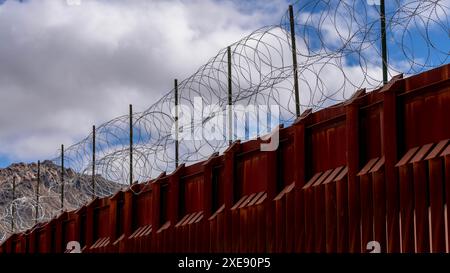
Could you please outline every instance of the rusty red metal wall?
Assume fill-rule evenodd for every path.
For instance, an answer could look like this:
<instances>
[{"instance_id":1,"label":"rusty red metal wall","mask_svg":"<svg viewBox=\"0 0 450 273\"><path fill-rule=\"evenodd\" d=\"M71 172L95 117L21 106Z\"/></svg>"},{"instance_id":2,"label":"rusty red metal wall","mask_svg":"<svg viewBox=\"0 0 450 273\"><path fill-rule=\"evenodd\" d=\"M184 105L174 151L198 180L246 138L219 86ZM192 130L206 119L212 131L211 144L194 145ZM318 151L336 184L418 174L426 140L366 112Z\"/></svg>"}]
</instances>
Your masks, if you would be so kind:
<instances>
[{"instance_id":1,"label":"rusty red metal wall","mask_svg":"<svg viewBox=\"0 0 450 273\"><path fill-rule=\"evenodd\" d=\"M40 224L27 232L11 236L0 248L0 253L64 252L67 242L75 240L80 242L84 252L237 252L365 252L368 241L379 241L382 252L449 252L450 217L447 205L450 195L450 64L409 78L395 77L381 89L368 93L361 89L348 101L314 113L308 110L291 126L280 130L280 145L276 151L260 152L260 139L242 143L236 142L221 155L213 154L209 160L189 166L182 165L169 175L161 174L158 178L143 184L137 184L108 198L96 199L77 211L64 213L47 224Z\"/></svg>"}]
</instances>

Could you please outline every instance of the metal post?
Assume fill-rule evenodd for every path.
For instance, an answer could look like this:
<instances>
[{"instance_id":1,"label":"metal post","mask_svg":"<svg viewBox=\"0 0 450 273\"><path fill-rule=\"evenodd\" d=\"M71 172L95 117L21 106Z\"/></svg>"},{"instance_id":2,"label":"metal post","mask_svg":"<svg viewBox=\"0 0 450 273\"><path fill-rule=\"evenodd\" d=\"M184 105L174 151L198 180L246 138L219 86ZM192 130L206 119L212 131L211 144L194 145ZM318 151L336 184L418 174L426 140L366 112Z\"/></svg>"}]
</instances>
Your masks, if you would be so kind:
<instances>
[{"instance_id":1,"label":"metal post","mask_svg":"<svg viewBox=\"0 0 450 273\"><path fill-rule=\"evenodd\" d=\"M36 194L36 198L35 215L35 224L37 224L39 212L38 210L39 202L39 196L40 178L40 162L38 159L37 174L37 181Z\"/></svg>"},{"instance_id":2,"label":"metal post","mask_svg":"<svg viewBox=\"0 0 450 273\"><path fill-rule=\"evenodd\" d=\"M382 52L382 58L383 78L383 82L385 85L388 81L388 74L387 67L388 63L387 56L387 49L386 32L386 28L385 7L385 2L384 0L380 0L380 10L381 32Z\"/></svg>"},{"instance_id":3,"label":"metal post","mask_svg":"<svg viewBox=\"0 0 450 273\"><path fill-rule=\"evenodd\" d=\"M133 119L132 104L130 104L129 107L129 115L130 119L129 124L130 128L130 142L129 147L130 151L130 171L129 169L130 174L129 175L130 180L129 182L131 186L133 183Z\"/></svg>"},{"instance_id":4,"label":"metal post","mask_svg":"<svg viewBox=\"0 0 450 273\"><path fill-rule=\"evenodd\" d=\"M61 210L63 210L64 206L64 145L61 145Z\"/></svg>"},{"instance_id":5,"label":"metal post","mask_svg":"<svg viewBox=\"0 0 450 273\"><path fill-rule=\"evenodd\" d=\"M231 145L233 141L233 132L232 128L233 124L232 107L232 73L231 52L231 48L229 45L227 49L228 77L228 125L229 135L228 133L229 141L229 145Z\"/></svg>"},{"instance_id":6,"label":"metal post","mask_svg":"<svg viewBox=\"0 0 450 273\"><path fill-rule=\"evenodd\" d=\"M14 205L15 198L16 180L16 176L13 176L12 189L12 210L11 227L12 233L14 233L14 229L15 211L15 203Z\"/></svg>"},{"instance_id":7,"label":"metal post","mask_svg":"<svg viewBox=\"0 0 450 273\"><path fill-rule=\"evenodd\" d=\"M92 199L96 198L95 197L95 174L96 156L96 128L94 124L92 134L92 142L93 140L92 147L92 186Z\"/></svg>"},{"instance_id":8,"label":"metal post","mask_svg":"<svg viewBox=\"0 0 450 273\"><path fill-rule=\"evenodd\" d=\"M178 83L177 79L174 80L175 96L175 168L177 168L179 164L179 145L178 132L179 134L178 119Z\"/></svg>"},{"instance_id":9,"label":"metal post","mask_svg":"<svg viewBox=\"0 0 450 273\"><path fill-rule=\"evenodd\" d=\"M292 54L293 62L294 84L295 99L296 107L296 116L299 117L300 115L300 99L299 94L298 73L298 68L297 59L296 48L295 29L295 25L293 7L292 5L289 5L290 27L291 34Z\"/></svg>"}]
</instances>

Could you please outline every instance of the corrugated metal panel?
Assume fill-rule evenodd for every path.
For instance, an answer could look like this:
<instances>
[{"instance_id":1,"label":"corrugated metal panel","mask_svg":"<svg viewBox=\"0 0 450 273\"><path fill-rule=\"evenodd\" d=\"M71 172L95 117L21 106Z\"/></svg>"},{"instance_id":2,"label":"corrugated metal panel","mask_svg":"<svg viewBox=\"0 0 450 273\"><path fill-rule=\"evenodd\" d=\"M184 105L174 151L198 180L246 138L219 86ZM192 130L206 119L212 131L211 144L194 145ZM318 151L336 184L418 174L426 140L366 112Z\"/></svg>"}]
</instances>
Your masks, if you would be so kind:
<instances>
[{"instance_id":1,"label":"corrugated metal panel","mask_svg":"<svg viewBox=\"0 0 450 273\"><path fill-rule=\"evenodd\" d=\"M161 174L157 179L133 187L110 198L97 199L77 211L65 213L48 224L39 225L28 234L11 236L0 248L0 252L62 252L68 241L79 240L84 251L101 252L326 252L365 252L367 243L373 240L380 242L382 252L448 252L450 233L450 213L447 209L447 202L450 198L450 129L447 121L450 117L450 64L404 80L400 75L380 89L367 94L361 89L349 101L315 113L307 111L291 127L280 129L280 145L278 150L271 152L260 152L261 140L233 144L222 156L214 155L207 161L187 167L183 165L170 175Z\"/></svg>"}]
</instances>

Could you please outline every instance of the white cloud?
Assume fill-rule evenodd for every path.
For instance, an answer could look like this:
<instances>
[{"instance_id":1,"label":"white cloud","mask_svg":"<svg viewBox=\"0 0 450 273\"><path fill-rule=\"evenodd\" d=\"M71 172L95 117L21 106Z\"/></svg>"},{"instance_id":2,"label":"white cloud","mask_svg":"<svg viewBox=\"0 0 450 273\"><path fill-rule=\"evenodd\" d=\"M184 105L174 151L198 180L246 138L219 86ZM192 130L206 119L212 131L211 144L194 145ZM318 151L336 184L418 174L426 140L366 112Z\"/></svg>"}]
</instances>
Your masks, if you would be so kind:
<instances>
[{"instance_id":1,"label":"white cloud","mask_svg":"<svg viewBox=\"0 0 450 273\"><path fill-rule=\"evenodd\" d=\"M46 0L32 1L21 4L16 1L7 1L0 6L0 96L0 138L1 154L7 155L12 160L34 160L54 155L60 143L71 144L89 132L92 124L102 122L127 112L128 103L133 103L136 110L144 110L172 87L173 78L183 78L189 76L220 49L258 28L269 23L277 23L287 6L284 1L259 1L252 9L239 1L192 0L188 1L104 1L98 0L82 1L80 6L70 6L64 1Z\"/></svg>"},{"instance_id":2,"label":"white cloud","mask_svg":"<svg viewBox=\"0 0 450 273\"><path fill-rule=\"evenodd\" d=\"M0 6L0 117L0 144L3 148L2 153L12 156L12 160L30 160L52 156L61 143L70 144L88 134L93 123L100 123L127 112L129 103L133 103L137 112L146 109L172 88L174 78L183 79L190 75L221 49L264 25L277 24L286 10L286 0L268 1L225 1L213 0L153 1L85 0L78 6L67 6L64 1L47 0L39 1L32 0L23 5L11 0ZM328 16L304 10L297 23L309 25L314 31L302 39L302 30L297 31L302 103L321 107L348 97L359 88L376 86L381 83L379 40L376 29L362 28L369 33L358 33L360 27L374 21L374 8L350 16L346 13L355 0L346 0L336 9L328 6ZM280 93L280 101L288 110L293 110L290 45L287 40L288 34L274 27L268 32L255 33L236 49L248 50L241 58L238 53L233 56L233 62L248 66L233 74L233 79L243 93L245 89ZM186 91L181 96L181 101L194 94L222 90L226 81L225 58L208 65L193 82L195 86L179 86ZM408 62L401 61L391 65L390 74L396 74L394 66L407 71ZM164 128L153 128L157 134L164 132ZM307 50L306 43L317 43ZM202 73L211 73L213 81ZM322 44L317 42L318 32L322 40ZM277 82L282 76L289 80ZM168 108L164 105L154 110Z\"/></svg>"}]
</instances>

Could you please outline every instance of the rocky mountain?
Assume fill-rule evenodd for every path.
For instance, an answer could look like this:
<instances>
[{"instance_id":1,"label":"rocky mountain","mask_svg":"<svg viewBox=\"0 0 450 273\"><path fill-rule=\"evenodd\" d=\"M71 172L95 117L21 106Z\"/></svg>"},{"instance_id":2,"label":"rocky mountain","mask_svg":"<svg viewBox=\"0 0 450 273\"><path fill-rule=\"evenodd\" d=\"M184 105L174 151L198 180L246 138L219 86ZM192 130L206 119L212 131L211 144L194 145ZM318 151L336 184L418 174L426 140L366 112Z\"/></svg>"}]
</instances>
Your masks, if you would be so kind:
<instances>
[{"instance_id":1,"label":"rocky mountain","mask_svg":"<svg viewBox=\"0 0 450 273\"><path fill-rule=\"evenodd\" d=\"M39 222L47 221L61 213L61 166L56 165L51 161L43 161L40 167L40 178L39 189L37 176L38 172L38 167L37 163L16 163L0 170L0 242L4 240L12 231L17 232L29 229L35 224L36 220ZM76 209L90 201L93 195L92 186L92 175L80 174L67 167L64 171L64 205L63 209L68 211ZM107 196L119 190L123 186L107 180L98 174L95 178L95 196ZM38 208L38 214L36 218L36 204ZM15 188L13 192L13 182L15 179ZM39 202L36 201L39 194ZM14 219L14 230L12 225Z\"/></svg>"}]
</instances>

